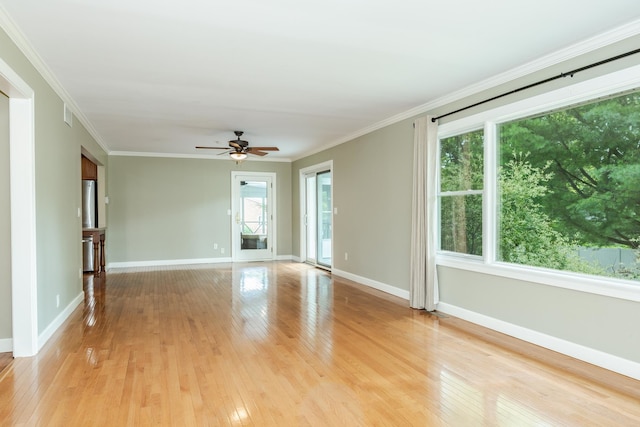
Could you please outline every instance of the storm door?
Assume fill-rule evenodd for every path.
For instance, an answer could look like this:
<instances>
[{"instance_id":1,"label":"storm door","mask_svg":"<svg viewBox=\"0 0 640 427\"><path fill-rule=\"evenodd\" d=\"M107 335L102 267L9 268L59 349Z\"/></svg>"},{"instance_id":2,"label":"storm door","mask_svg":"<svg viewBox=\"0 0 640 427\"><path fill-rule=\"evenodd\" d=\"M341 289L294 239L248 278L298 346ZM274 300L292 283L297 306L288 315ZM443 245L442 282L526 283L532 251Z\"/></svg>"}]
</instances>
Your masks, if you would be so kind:
<instances>
[{"instance_id":1,"label":"storm door","mask_svg":"<svg viewBox=\"0 0 640 427\"><path fill-rule=\"evenodd\" d=\"M233 261L240 261L271 260L275 258L274 239L275 209L274 204L275 200L274 189L275 174L243 172L245 173L232 172L232 196L233 204L232 209Z\"/></svg>"}]
</instances>

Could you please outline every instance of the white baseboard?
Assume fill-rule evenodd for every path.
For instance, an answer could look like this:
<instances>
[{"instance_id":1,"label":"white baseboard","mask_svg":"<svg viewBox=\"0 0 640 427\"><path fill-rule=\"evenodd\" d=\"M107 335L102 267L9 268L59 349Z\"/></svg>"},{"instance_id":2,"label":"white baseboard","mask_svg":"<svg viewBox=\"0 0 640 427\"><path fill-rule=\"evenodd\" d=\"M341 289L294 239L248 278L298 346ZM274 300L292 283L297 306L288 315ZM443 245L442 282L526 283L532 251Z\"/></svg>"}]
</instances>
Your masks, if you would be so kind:
<instances>
[{"instance_id":1,"label":"white baseboard","mask_svg":"<svg viewBox=\"0 0 640 427\"><path fill-rule=\"evenodd\" d=\"M640 380L640 363L629 360L552 336L481 314L462 308L442 302L437 304L437 310L442 312L505 334L540 346L624 375Z\"/></svg>"},{"instance_id":2,"label":"white baseboard","mask_svg":"<svg viewBox=\"0 0 640 427\"><path fill-rule=\"evenodd\" d=\"M141 267L168 266L198 264L221 263L228 263L232 262L232 257L221 257L219 258L210 258L188 259L157 260L121 262L112 262L107 266L107 270L118 268Z\"/></svg>"},{"instance_id":3,"label":"white baseboard","mask_svg":"<svg viewBox=\"0 0 640 427\"><path fill-rule=\"evenodd\" d=\"M84 292L80 292L71 302L47 327L38 337L38 352L61 326L78 306L83 303L84 299Z\"/></svg>"},{"instance_id":4,"label":"white baseboard","mask_svg":"<svg viewBox=\"0 0 640 427\"><path fill-rule=\"evenodd\" d=\"M13 339L11 338L6 338L4 339L0 339L0 353L11 352L13 351Z\"/></svg>"},{"instance_id":5,"label":"white baseboard","mask_svg":"<svg viewBox=\"0 0 640 427\"><path fill-rule=\"evenodd\" d=\"M296 256L292 256L291 259L293 262L297 262L298 263L302 262L302 259L300 257Z\"/></svg>"},{"instance_id":6,"label":"white baseboard","mask_svg":"<svg viewBox=\"0 0 640 427\"><path fill-rule=\"evenodd\" d=\"M380 282L360 276L337 269L333 268L332 270L332 274L351 280L370 287L384 292L404 299L408 301L410 297L409 296L409 291L405 290Z\"/></svg>"},{"instance_id":7,"label":"white baseboard","mask_svg":"<svg viewBox=\"0 0 640 427\"><path fill-rule=\"evenodd\" d=\"M119 268L142 267L169 266L199 264L230 263L234 261L232 257L220 257L218 258L183 259L163 260L137 261L125 262L112 262L107 265L107 271ZM273 260L280 261L291 261L294 257L291 255L277 255Z\"/></svg>"}]
</instances>

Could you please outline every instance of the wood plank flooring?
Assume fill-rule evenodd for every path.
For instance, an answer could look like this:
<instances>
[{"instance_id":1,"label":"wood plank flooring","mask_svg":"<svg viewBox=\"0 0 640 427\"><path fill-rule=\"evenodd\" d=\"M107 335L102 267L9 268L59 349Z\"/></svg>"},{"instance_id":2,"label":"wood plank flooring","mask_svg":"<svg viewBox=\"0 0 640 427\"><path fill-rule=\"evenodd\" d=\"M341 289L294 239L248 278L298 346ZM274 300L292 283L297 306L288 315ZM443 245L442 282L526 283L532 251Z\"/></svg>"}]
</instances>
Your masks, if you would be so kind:
<instances>
[{"instance_id":1,"label":"wood plank flooring","mask_svg":"<svg viewBox=\"0 0 640 427\"><path fill-rule=\"evenodd\" d=\"M441 317L408 308L406 302L299 263L275 262L111 271L104 279L87 279L84 306L79 307L35 358L17 358L0 378L0 426L209 426L246 425L269 426L495 426L640 426L640 382L450 317Z\"/></svg>"},{"instance_id":2,"label":"wood plank flooring","mask_svg":"<svg viewBox=\"0 0 640 427\"><path fill-rule=\"evenodd\" d=\"M0 376L2 375L2 371L7 368L12 361L13 360L13 356L11 352L3 352L5 353L0 353Z\"/></svg>"}]
</instances>

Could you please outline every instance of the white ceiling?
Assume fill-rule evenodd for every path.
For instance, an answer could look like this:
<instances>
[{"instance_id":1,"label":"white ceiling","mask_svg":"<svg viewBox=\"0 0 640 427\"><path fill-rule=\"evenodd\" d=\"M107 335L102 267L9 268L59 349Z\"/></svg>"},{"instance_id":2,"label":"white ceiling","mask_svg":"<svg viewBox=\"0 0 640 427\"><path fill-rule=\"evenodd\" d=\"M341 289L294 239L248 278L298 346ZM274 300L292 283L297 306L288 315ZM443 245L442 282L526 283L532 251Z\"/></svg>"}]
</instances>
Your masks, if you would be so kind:
<instances>
[{"instance_id":1,"label":"white ceiling","mask_svg":"<svg viewBox=\"0 0 640 427\"><path fill-rule=\"evenodd\" d=\"M640 3L636 0L540 0L527 2L508 0L266 0L0 0L10 31L21 34L65 91L64 96L103 146L111 153L134 152L212 156L215 152L197 151L195 145L225 145L236 129L245 131L244 137L253 145L278 145L282 151L269 154L270 159L295 159L362 133L407 112L488 79L640 18Z\"/></svg>"}]
</instances>

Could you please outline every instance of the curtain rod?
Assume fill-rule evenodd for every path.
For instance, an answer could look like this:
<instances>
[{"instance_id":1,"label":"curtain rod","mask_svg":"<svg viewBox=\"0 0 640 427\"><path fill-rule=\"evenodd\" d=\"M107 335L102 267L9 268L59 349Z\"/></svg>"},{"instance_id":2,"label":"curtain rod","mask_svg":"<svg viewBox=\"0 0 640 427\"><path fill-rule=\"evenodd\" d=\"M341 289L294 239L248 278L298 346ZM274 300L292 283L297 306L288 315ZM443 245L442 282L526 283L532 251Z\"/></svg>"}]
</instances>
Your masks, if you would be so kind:
<instances>
[{"instance_id":1,"label":"curtain rod","mask_svg":"<svg viewBox=\"0 0 640 427\"><path fill-rule=\"evenodd\" d=\"M567 77L571 77L580 72L611 62L636 54L640 52L640 48L619 55L584 66L567 72L526 85L521 87L495 96L444 114L430 119L434 122L440 119L475 107L492 101L515 93L559 79Z\"/></svg>"}]
</instances>

